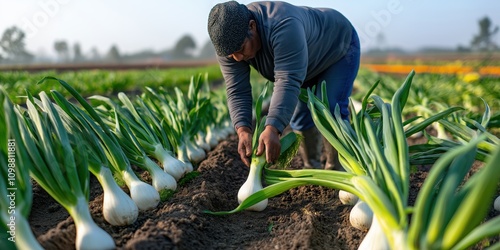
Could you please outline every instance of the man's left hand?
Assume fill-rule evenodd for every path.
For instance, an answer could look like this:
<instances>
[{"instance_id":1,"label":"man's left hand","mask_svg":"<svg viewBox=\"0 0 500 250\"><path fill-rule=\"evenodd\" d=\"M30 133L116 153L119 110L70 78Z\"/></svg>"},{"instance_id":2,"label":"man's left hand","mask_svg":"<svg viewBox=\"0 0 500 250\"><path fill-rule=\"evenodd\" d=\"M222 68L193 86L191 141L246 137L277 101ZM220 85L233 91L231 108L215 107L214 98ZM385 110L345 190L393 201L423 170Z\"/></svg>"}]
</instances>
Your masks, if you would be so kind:
<instances>
[{"instance_id":1,"label":"man's left hand","mask_svg":"<svg viewBox=\"0 0 500 250\"><path fill-rule=\"evenodd\" d=\"M258 156L262 155L265 150L266 156L266 161L269 163L275 163L278 159L280 155L281 146L280 142L280 138L279 131L275 127L268 125L261 134L259 139L259 143L256 154Z\"/></svg>"}]
</instances>

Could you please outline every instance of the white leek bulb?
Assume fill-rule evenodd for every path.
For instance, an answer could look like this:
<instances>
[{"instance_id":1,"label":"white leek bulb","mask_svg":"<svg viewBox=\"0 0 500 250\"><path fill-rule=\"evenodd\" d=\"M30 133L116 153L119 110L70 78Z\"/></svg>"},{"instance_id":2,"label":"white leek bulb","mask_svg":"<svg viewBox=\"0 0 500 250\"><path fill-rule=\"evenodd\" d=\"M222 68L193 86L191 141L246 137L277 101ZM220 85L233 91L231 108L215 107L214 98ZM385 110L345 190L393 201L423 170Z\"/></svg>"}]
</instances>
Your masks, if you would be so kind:
<instances>
[{"instance_id":1,"label":"white leek bulb","mask_svg":"<svg viewBox=\"0 0 500 250\"><path fill-rule=\"evenodd\" d=\"M365 231L369 229L373 219L373 213L370 207L364 201L360 200L357 200L359 201L355 204L351 210L349 218L352 226L360 230Z\"/></svg>"},{"instance_id":2,"label":"white leek bulb","mask_svg":"<svg viewBox=\"0 0 500 250\"><path fill-rule=\"evenodd\" d=\"M224 141L222 140L226 139L226 137L220 129L221 128L214 128L212 132L217 141L219 142Z\"/></svg>"},{"instance_id":3,"label":"white leek bulb","mask_svg":"<svg viewBox=\"0 0 500 250\"><path fill-rule=\"evenodd\" d=\"M98 175L95 175L98 180L102 186L104 195L103 208L103 215L105 220L109 223L114 226L118 226L129 225L136 221L138 214L138 207L134 202L118 185L113 178L112 173L107 167L101 167Z\"/></svg>"},{"instance_id":4,"label":"white leek bulb","mask_svg":"<svg viewBox=\"0 0 500 250\"><path fill-rule=\"evenodd\" d=\"M357 196L349 192L343 190L339 190L339 198L342 204L347 205L355 205L358 201L359 200Z\"/></svg>"},{"instance_id":5,"label":"white leek bulb","mask_svg":"<svg viewBox=\"0 0 500 250\"><path fill-rule=\"evenodd\" d=\"M189 159L189 160L195 163L199 163L200 162L206 158L206 154L204 150L200 147L194 144L190 141L186 143L187 154Z\"/></svg>"},{"instance_id":6,"label":"white leek bulb","mask_svg":"<svg viewBox=\"0 0 500 250\"><path fill-rule=\"evenodd\" d=\"M184 163L179 161L179 160L172 155L166 150L164 149L162 145L157 145L155 149L155 154L156 159L160 161L164 171L173 177L177 181L184 175L186 171L185 170Z\"/></svg>"},{"instance_id":7,"label":"white leek bulb","mask_svg":"<svg viewBox=\"0 0 500 250\"><path fill-rule=\"evenodd\" d=\"M220 141L227 139L229 135L229 132L225 129L227 128L223 126L219 126L218 128L218 132Z\"/></svg>"},{"instance_id":8,"label":"white leek bulb","mask_svg":"<svg viewBox=\"0 0 500 250\"><path fill-rule=\"evenodd\" d=\"M358 248L358 250L389 250L390 248L389 244L379 222L379 220L375 214L372 218L371 226Z\"/></svg>"},{"instance_id":9,"label":"white leek bulb","mask_svg":"<svg viewBox=\"0 0 500 250\"><path fill-rule=\"evenodd\" d=\"M185 173L192 172L194 169L192 164L188 156L187 151L186 145L182 143L178 146L177 155L177 161L179 161L183 168Z\"/></svg>"},{"instance_id":10,"label":"white leek bulb","mask_svg":"<svg viewBox=\"0 0 500 250\"><path fill-rule=\"evenodd\" d=\"M147 170L151 176L152 180L152 184L154 188L158 191L167 190L176 190L177 186L177 183L174 177L161 169L158 165L149 158L146 158L145 166Z\"/></svg>"},{"instance_id":11,"label":"white leek bulb","mask_svg":"<svg viewBox=\"0 0 500 250\"><path fill-rule=\"evenodd\" d=\"M262 168L265 162L264 154L257 157L252 157L252 161L250 167L249 173L247 178L243 185L239 189L237 197L240 204L247 198L251 195L260 190L264 188L263 187L261 178ZM262 211L266 208L268 203L268 199L265 199L254 205L246 209L248 210L255 211Z\"/></svg>"},{"instance_id":12,"label":"white leek bulb","mask_svg":"<svg viewBox=\"0 0 500 250\"><path fill-rule=\"evenodd\" d=\"M225 129L228 133L228 135L232 135L237 133L236 132L230 120L225 120L224 123Z\"/></svg>"},{"instance_id":13,"label":"white leek bulb","mask_svg":"<svg viewBox=\"0 0 500 250\"><path fill-rule=\"evenodd\" d=\"M113 238L105 231L96 224L93 220L91 216L90 212L88 208L88 203L83 196L77 198L77 202L74 207L69 207L68 211L74 221L76 229L76 240L75 244L77 250L98 250L115 249L115 244Z\"/></svg>"},{"instance_id":14,"label":"white leek bulb","mask_svg":"<svg viewBox=\"0 0 500 250\"><path fill-rule=\"evenodd\" d=\"M152 186L142 181L131 171L123 171L122 177L128 187L130 191L130 195L132 199L140 210L148 210L154 208L158 205L160 201L160 197L158 191Z\"/></svg>"},{"instance_id":15,"label":"white leek bulb","mask_svg":"<svg viewBox=\"0 0 500 250\"><path fill-rule=\"evenodd\" d=\"M214 133L214 127L212 126L208 126L207 131L206 138L206 142L210 145L211 149L215 148L218 144L219 142L216 137Z\"/></svg>"},{"instance_id":16,"label":"white leek bulb","mask_svg":"<svg viewBox=\"0 0 500 250\"><path fill-rule=\"evenodd\" d=\"M194 168L192 164L188 159L187 161L183 162L186 173L191 172L195 169Z\"/></svg>"},{"instance_id":17,"label":"white leek bulb","mask_svg":"<svg viewBox=\"0 0 500 250\"><path fill-rule=\"evenodd\" d=\"M200 146L203 150L208 151L212 150L211 149L210 145L205 141L206 134L202 131L201 130L197 133L196 140L196 144Z\"/></svg>"},{"instance_id":18,"label":"white leek bulb","mask_svg":"<svg viewBox=\"0 0 500 250\"><path fill-rule=\"evenodd\" d=\"M500 196L499 196L495 199L494 204L494 208L496 211L500 211Z\"/></svg>"}]
</instances>

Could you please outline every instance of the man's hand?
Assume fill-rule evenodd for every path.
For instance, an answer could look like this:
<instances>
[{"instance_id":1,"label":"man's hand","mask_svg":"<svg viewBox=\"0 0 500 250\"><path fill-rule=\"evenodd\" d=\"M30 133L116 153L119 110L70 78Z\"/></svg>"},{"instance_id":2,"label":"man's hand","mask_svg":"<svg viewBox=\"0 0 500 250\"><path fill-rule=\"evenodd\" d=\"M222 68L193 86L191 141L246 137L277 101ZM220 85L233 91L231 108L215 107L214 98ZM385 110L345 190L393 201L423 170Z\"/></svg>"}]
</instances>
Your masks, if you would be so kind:
<instances>
[{"instance_id":1,"label":"man's hand","mask_svg":"<svg viewBox=\"0 0 500 250\"><path fill-rule=\"evenodd\" d=\"M239 138L238 145L238 152L240 156L241 159L245 165L250 166L250 158L252 154L252 138L253 134L251 129L247 127L239 127L238 129L237 127L238 140Z\"/></svg>"},{"instance_id":2,"label":"man's hand","mask_svg":"<svg viewBox=\"0 0 500 250\"><path fill-rule=\"evenodd\" d=\"M266 161L269 163L275 163L279 157L281 148L279 131L275 127L268 125L260 135L258 148L256 154L258 156L262 155L265 150L266 156Z\"/></svg>"}]
</instances>

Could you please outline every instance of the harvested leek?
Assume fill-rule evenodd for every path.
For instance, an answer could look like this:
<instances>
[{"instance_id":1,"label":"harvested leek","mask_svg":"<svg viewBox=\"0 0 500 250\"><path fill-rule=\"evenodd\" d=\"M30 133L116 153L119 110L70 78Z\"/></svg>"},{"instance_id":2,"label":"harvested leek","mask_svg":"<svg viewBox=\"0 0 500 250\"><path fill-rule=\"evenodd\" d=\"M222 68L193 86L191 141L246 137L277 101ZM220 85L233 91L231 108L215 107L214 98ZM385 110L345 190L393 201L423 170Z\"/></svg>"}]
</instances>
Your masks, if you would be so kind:
<instances>
[{"instance_id":1,"label":"harvested leek","mask_svg":"<svg viewBox=\"0 0 500 250\"><path fill-rule=\"evenodd\" d=\"M157 153L153 156L159 159L168 159L164 156L158 154L165 154L169 157L169 152L166 150L161 151L158 149L163 149L164 145L150 126L143 118L147 114L139 114L130 100L123 93L119 93L119 97L126 108L120 106L109 98L101 96L93 96L92 99L101 100L110 106L110 115L114 115L114 129L113 131L116 135L120 144L131 163L144 169L151 175L153 185L157 191L170 190L175 190L177 187L176 179L167 171L169 162L163 162L164 171L153 161L148 157L146 153ZM178 173L181 176L185 173ZM168 140L166 137L162 140Z\"/></svg>"},{"instance_id":2,"label":"harvested leek","mask_svg":"<svg viewBox=\"0 0 500 250\"><path fill-rule=\"evenodd\" d=\"M90 104L87 103L79 93L74 90L71 86L62 80L51 77L46 77L40 81L55 80L70 92L84 108L88 113L86 121L89 126L91 126L94 131L98 136L100 142L105 150L106 155L111 164L110 164L112 172L120 177L124 180L130 191L130 196L140 210L147 210L156 207L160 201L159 193L150 185L139 179L131 168L130 162L123 151L116 137ZM68 102L61 94L56 91L52 91L54 99L71 118L71 111L68 107Z\"/></svg>"},{"instance_id":3,"label":"harvested leek","mask_svg":"<svg viewBox=\"0 0 500 250\"><path fill-rule=\"evenodd\" d=\"M71 134L80 133L82 138L71 136L70 139L75 143L82 143L75 140L83 139L87 145L89 165L90 172L97 178L103 189L104 198L103 205L103 215L105 220L109 223L115 226L129 225L136 221L138 214L138 208L130 196L123 191L114 180L110 167L110 163L107 157L104 149L96 133L88 122L90 118L79 109L75 107L55 92L53 92L59 102L63 104L68 113L58 106L56 106L63 121L68 131L71 131Z\"/></svg>"},{"instance_id":4,"label":"harvested leek","mask_svg":"<svg viewBox=\"0 0 500 250\"><path fill-rule=\"evenodd\" d=\"M0 245L0 249L12 249L16 247L19 249L32 249L36 250L43 249L38 242L31 229L28 222L28 218L32 205L32 187L29 174L29 166L33 164L22 141L19 125L22 125L11 101L3 89L0 89L0 102L3 109L0 113L0 131L4 131L0 136L0 205L2 209L0 212L0 220L2 223L3 234L5 233L6 237L1 236Z\"/></svg>"},{"instance_id":5,"label":"harvested leek","mask_svg":"<svg viewBox=\"0 0 500 250\"><path fill-rule=\"evenodd\" d=\"M27 129L21 129L22 137L33 164L30 169L31 176L60 204L66 209L74 221L77 233L76 244L76 249L115 249L114 241L109 234L102 229L93 221L88 207L89 183L89 175L87 157L87 152L82 144L71 144L66 130L58 113L45 93L41 91L40 96L44 111L40 111L32 102L33 98L28 99L27 104L28 109L23 118Z\"/></svg>"}]
</instances>

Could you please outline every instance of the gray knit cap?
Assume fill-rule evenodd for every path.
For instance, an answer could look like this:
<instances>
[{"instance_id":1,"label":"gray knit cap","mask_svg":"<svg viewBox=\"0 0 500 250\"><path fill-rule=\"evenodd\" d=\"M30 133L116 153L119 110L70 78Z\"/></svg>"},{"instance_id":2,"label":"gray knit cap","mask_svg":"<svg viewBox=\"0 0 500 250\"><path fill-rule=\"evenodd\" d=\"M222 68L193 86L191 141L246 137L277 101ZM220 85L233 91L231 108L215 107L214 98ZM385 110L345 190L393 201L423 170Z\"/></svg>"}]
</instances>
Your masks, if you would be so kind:
<instances>
[{"instance_id":1,"label":"gray knit cap","mask_svg":"<svg viewBox=\"0 0 500 250\"><path fill-rule=\"evenodd\" d=\"M248 8L244 5L240 4L235 1L228 1L230 2L220 3L214 6L210 12L208 19L208 33L218 56L228 56L237 51L240 50L247 35L249 27L250 15Z\"/></svg>"}]
</instances>

